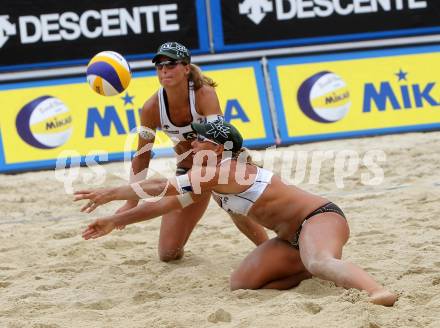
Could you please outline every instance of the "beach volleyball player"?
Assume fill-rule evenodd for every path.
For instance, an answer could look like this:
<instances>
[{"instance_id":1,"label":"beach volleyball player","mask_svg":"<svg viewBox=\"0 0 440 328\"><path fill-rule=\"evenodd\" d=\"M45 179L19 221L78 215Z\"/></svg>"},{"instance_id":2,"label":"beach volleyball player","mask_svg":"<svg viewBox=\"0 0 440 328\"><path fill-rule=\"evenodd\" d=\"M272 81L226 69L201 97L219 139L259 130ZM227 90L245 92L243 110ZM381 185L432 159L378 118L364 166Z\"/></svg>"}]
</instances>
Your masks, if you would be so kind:
<instances>
[{"instance_id":1,"label":"beach volleyball player","mask_svg":"<svg viewBox=\"0 0 440 328\"><path fill-rule=\"evenodd\" d=\"M155 65L161 88L146 101L142 109L140 118L142 129L139 134L138 155L132 159L131 182L142 181L146 177L151 155L150 149L155 139L155 131L159 128L169 136L175 144L174 149L178 159L177 164L176 175L183 175L192 167L192 159L190 155L191 144L190 140L194 135L190 124L194 122L203 122L218 119L222 114L215 88L215 82L209 78L203 75L199 67L191 63L190 51L183 45L177 42L166 42L159 47L157 53L152 60ZM172 211L163 215L161 224L158 250L160 259L166 261L180 259L184 253L184 247L191 233L205 211L211 196L207 193L197 202L185 208ZM233 216L233 221L241 231L257 245L261 243L267 239L267 234L263 228L251 221L238 220ZM121 213L137 206L138 200L131 199L127 201L116 213Z\"/></svg>"},{"instance_id":2,"label":"beach volleyball player","mask_svg":"<svg viewBox=\"0 0 440 328\"><path fill-rule=\"evenodd\" d=\"M203 124L192 123L198 138L192 144L195 165L186 174L169 179L153 179L145 180L137 184L105 189L79 191L75 193L75 200L87 199L90 201L81 209L89 213L98 206L113 200L122 199L136 200L140 197L155 196L162 194L176 197L164 197L156 202L148 202L135 209L108 217L95 220L82 234L85 239L98 238L112 231L116 226L129 224L153 218L171 209L188 208L212 193L220 206L225 210L251 219L276 233L277 237L263 243L248 255L231 276L231 289L288 289L297 285L303 280L314 276L334 282L339 286L367 291L373 304L392 306L398 297L387 290L373 279L369 274L355 264L342 260L342 250L349 237L349 228L344 214L338 206L324 198L304 191L294 186L287 185L271 172L250 163L242 148L242 138L239 132L231 125L221 120Z\"/></svg>"}]
</instances>

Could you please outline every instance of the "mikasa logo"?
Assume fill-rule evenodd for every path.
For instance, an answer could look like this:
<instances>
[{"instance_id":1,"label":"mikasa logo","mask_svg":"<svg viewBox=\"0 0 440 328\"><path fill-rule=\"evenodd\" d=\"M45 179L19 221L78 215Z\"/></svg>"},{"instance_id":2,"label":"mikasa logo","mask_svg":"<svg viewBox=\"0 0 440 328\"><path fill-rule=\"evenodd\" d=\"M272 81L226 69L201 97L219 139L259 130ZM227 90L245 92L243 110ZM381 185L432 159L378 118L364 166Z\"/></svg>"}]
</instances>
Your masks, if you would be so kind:
<instances>
[{"instance_id":1,"label":"mikasa logo","mask_svg":"<svg viewBox=\"0 0 440 328\"><path fill-rule=\"evenodd\" d=\"M311 76L302 83L298 90L297 96L297 100L300 108L303 113L312 120L321 123L333 123L341 120L348 114L351 104L349 88L346 83L341 77L334 73L329 71L321 71Z\"/></svg>"},{"instance_id":2,"label":"mikasa logo","mask_svg":"<svg viewBox=\"0 0 440 328\"><path fill-rule=\"evenodd\" d=\"M257 25L262 21L267 14L275 11L277 20L303 19L319 17L328 17L334 15L344 16L354 14L362 14L379 12L400 11L410 9L414 10L428 8L427 0L334 0L244 0L239 5L239 14L245 15Z\"/></svg>"}]
</instances>

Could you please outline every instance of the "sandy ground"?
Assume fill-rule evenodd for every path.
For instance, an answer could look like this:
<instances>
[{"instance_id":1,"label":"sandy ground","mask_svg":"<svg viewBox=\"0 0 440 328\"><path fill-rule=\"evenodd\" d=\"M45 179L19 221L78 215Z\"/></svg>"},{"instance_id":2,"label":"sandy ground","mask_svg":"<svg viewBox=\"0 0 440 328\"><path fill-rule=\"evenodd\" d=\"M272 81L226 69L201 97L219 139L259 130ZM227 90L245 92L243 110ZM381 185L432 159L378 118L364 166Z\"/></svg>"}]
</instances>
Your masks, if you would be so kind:
<instances>
[{"instance_id":1,"label":"sandy ground","mask_svg":"<svg viewBox=\"0 0 440 328\"><path fill-rule=\"evenodd\" d=\"M184 259L173 263L163 263L158 260L157 249L160 219L137 224L95 241L83 241L80 236L87 223L97 216L112 213L121 203L110 204L89 215L78 212L81 204L71 202L72 196L65 192L63 183L57 180L53 171L46 171L0 176L0 198L2 202L0 213L0 327L33 327L37 328L76 327L344 327L382 328L389 327L440 327L440 151L440 132L433 132L325 142L293 146L276 150L277 154L306 152L309 156L313 150L332 150L341 158L342 150L353 150L364 162L367 152L376 149L384 152L387 160L375 163L383 170L384 179L376 185L366 185L365 180L372 171L362 164L349 178L335 180L335 167L341 167L341 160L327 160L318 171L308 161L304 179L296 181L305 189L327 196L345 209L351 228L351 237L342 256L359 264L386 286L401 296L393 308L386 308L368 303L366 294L355 290L344 290L331 283L314 278L303 282L297 288L287 291L229 291L229 274L254 247L235 227L213 201L187 244ZM107 186L121 184L122 162L103 166L107 175L97 175L88 168L81 168L79 178L72 185L77 189L104 179ZM152 165L166 174L172 174L172 160L157 159ZM285 175L293 171L276 159L274 170Z\"/></svg>"}]
</instances>

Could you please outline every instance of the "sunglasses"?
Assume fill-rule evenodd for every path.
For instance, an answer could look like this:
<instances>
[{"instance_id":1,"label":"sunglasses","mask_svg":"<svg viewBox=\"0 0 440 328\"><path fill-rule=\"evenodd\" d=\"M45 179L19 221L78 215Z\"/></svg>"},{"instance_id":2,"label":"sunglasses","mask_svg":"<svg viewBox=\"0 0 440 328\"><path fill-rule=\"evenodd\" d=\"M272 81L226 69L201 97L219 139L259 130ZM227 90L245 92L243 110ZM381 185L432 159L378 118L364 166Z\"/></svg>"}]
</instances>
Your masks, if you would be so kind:
<instances>
[{"instance_id":1,"label":"sunglasses","mask_svg":"<svg viewBox=\"0 0 440 328\"><path fill-rule=\"evenodd\" d=\"M197 137L197 141L200 142L209 142L215 145L220 145L220 144L210 139L198 134Z\"/></svg>"},{"instance_id":2,"label":"sunglasses","mask_svg":"<svg viewBox=\"0 0 440 328\"><path fill-rule=\"evenodd\" d=\"M183 63L181 60L166 60L168 61L157 62L156 61L155 66L158 70L162 70L163 67L165 67L168 69L174 69L178 64Z\"/></svg>"}]
</instances>

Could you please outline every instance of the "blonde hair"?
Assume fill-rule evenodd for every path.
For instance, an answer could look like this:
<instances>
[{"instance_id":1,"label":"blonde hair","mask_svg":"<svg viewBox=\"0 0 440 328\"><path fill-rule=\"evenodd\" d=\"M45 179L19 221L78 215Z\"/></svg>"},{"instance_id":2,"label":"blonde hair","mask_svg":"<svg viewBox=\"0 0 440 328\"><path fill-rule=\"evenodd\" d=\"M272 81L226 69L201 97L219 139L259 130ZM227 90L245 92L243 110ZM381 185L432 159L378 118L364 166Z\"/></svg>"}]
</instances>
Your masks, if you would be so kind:
<instances>
[{"instance_id":1,"label":"blonde hair","mask_svg":"<svg viewBox=\"0 0 440 328\"><path fill-rule=\"evenodd\" d=\"M190 66L189 80L194 82L194 90L198 90L199 89L204 85L208 85L212 87L217 87L217 83L210 78L204 75L201 70L197 65L193 64L189 64Z\"/></svg>"}]
</instances>

